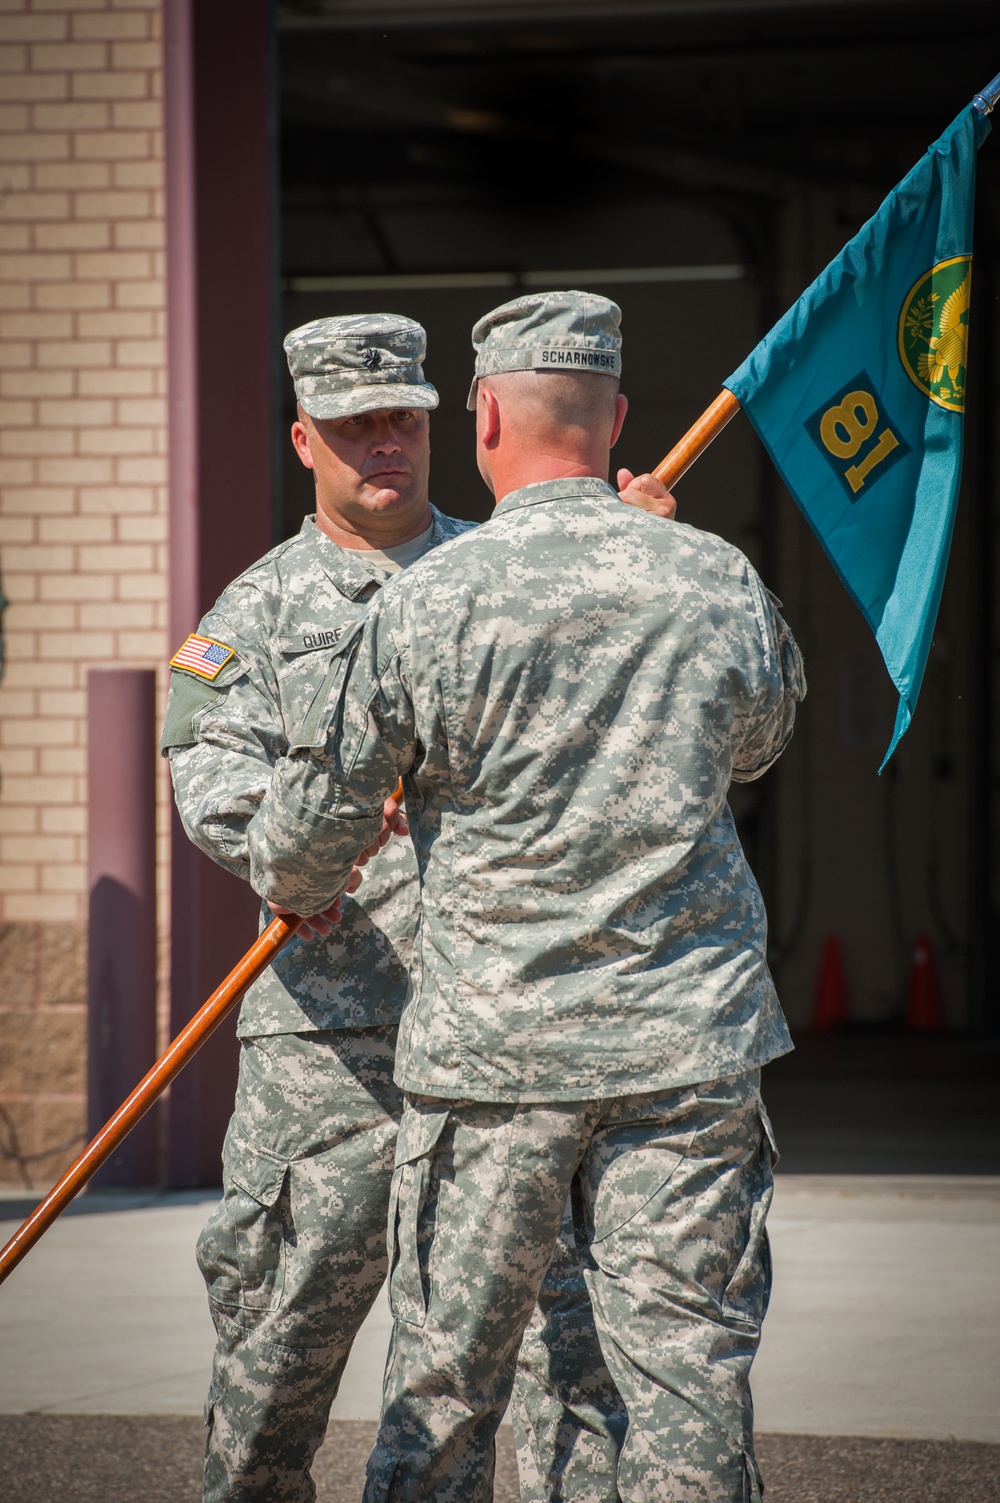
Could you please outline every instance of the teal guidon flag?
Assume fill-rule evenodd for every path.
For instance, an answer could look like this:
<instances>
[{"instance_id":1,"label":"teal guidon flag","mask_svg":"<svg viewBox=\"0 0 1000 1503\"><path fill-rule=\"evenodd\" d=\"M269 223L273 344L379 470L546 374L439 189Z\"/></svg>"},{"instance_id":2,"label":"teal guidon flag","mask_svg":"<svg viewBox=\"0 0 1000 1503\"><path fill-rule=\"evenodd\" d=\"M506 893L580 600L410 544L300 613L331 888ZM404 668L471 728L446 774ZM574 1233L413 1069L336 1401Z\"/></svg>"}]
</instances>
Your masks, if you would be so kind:
<instances>
[{"instance_id":1,"label":"teal guidon flag","mask_svg":"<svg viewBox=\"0 0 1000 1503\"><path fill-rule=\"evenodd\" d=\"M925 668L948 560L961 468L971 285L972 229L976 152L991 127L982 110L970 104L886 199L881 207L724 383L744 408L812 529L873 630L900 699L893 734L883 767L910 723Z\"/></svg>"}]
</instances>

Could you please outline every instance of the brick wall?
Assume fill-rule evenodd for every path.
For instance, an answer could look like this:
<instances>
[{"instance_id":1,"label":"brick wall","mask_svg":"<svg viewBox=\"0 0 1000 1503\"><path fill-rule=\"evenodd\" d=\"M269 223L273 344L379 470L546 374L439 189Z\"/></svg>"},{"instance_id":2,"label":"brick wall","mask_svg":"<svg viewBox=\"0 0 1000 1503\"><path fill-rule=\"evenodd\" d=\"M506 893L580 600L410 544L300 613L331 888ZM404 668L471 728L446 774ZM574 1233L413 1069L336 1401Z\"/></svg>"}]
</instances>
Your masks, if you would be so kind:
<instances>
[{"instance_id":1,"label":"brick wall","mask_svg":"<svg viewBox=\"0 0 1000 1503\"><path fill-rule=\"evenodd\" d=\"M84 1128L86 845L86 675L92 665L161 666L166 658L167 533L160 0L0 0L0 581L9 604L1 620L6 659L0 694L0 1183L47 1184L78 1149Z\"/></svg>"}]
</instances>

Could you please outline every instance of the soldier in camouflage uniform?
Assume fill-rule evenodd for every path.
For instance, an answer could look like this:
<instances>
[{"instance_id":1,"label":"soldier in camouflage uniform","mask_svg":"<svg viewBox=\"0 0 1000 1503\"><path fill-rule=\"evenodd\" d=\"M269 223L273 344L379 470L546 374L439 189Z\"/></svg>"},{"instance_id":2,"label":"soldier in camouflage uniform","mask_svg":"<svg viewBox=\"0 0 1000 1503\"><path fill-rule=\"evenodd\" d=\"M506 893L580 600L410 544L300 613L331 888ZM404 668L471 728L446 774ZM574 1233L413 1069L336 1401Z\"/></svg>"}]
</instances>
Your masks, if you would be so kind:
<instances>
[{"instance_id":1,"label":"soldier in camouflage uniform","mask_svg":"<svg viewBox=\"0 0 1000 1503\"><path fill-rule=\"evenodd\" d=\"M375 601L358 641L329 651L326 680L247 831L255 888L305 914L328 901L347 878L353 853L378 832L383 799L400 774L423 886L411 1000L401 1022L395 1077L408 1096L397 1145L390 1229L390 1292L395 1322L378 1443L369 1464L366 1502L487 1503L494 1433L511 1388L516 1352L554 1245L568 1193L603 1351L629 1414L617 1479L622 1499L662 1503L747 1503L760 1498L748 1378L771 1283L764 1222L772 1191L773 1141L759 1093L759 1067L791 1046L765 960L765 915L725 801L729 782L758 778L784 750L805 685L799 652L773 601L742 554L718 538L622 508L606 480L609 448L621 426L619 309L595 295L556 292L519 298L480 321L475 331L478 462L499 503L492 521L431 554Z\"/></svg>"},{"instance_id":2,"label":"soldier in camouflage uniform","mask_svg":"<svg viewBox=\"0 0 1000 1503\"><path fill-rule=\"evenodd\" d=\"M352 1342L386 1275L385 1231L401 1093L392 1080L396 1028L407 990L417 904L416 865L410 840L394 840L370 867L355 898L344 898L339 928L317 916L313 941L294 939L248 994L240 1015L241 1062L236 1106L224 1149L224 1194L197 1246L218 1335L207 1421L205 1496L209 1503L312 1499L310 1470ZM292 332L284 342L301 407L292 442L317 476L317 515L230 585L175 658L163 747L169 758L177 802L187 833L210 857L241 877L249 875L246 830L268 788L272 769L309 711L328 650L353 638L373 597L394 571L470 528L428 506L427 411L439 400L421 370L426 337L419 325L394 315L319 320ZM600 1355L569 1222L546 1280L527 1342L515 1406L526 1499L547 1500L558 1477L595 1503L615 1498L615 1456L623 1431L623 1412ZM628 497L662 510L664 491L643 477ZM332 449L324 439L332 425L341 436Z\"/></svg>"}]
</instances>

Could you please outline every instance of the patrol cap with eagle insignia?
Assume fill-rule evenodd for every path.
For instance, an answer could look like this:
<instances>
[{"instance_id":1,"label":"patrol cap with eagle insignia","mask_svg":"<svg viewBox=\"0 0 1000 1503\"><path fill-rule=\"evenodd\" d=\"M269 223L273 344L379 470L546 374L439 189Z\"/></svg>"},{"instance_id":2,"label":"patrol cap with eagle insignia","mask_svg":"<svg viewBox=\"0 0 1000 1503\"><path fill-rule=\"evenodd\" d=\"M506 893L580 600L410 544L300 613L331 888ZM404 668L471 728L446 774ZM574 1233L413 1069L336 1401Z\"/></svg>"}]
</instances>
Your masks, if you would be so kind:
<instances>
[{"instance_id":1,"label":"patrol cap with eagle insignia","mask_svg":"<svg viewBox=\"0 0 1000 1503\"><path fill-rule=\"evenodd\" d=\"M436 389L425 378L421 364L426 352L426 333L418 323L401 315L383 313L320 318L289 331L283 343L298 402L312 418L323 419L347 417L370 411L389 408L437 408L439 399Z\"/></svg>"},{"instance_id":2,"label":"patrol cap with eagle insignia","mask_svg":"<svg viewBox=\"0 0 1000 1503\"><path fill-rule=\"evenodd\" d=\"M527 294L506 303L481 318L473 329L472 340L476 353L475 374L466 406L474 411L479 377L522 370L588 371L618 377L621 373L621 310L613 301L600 295L581 291L553 291Z\"/></svg>"}]
</instances>

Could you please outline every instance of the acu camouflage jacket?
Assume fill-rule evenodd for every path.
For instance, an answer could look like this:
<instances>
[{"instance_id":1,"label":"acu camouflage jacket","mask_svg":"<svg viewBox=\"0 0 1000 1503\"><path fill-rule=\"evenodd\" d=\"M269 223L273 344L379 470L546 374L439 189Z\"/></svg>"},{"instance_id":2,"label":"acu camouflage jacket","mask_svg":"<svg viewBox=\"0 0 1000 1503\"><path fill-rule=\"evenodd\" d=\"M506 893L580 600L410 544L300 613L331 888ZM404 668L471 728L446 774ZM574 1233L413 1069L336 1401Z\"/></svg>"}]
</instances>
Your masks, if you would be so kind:
<instances>
[{"instance_id":1,"label":"acu camouflage jacket","mask_svg":"<svg viewBox=\"0 0 1000 1503\"><path fill-rule=\"evenodd\" d=\"M742 553L714 536L622 506L609 484L589 478L530 485L504 497L489 523L425 557L380 592L357 636L330 649L326 680L249 824L251 879L259 892L304 913L318 910L341 888L356 851L378 831L383 800L402 773L423 890L410 999L397 1045L397 1080L410 1091L455 1099L544 1101L620 1095L704 1081L755 1068L791 1046L765 960L766 925L760 894L743 856L726 799L730 781L758 778L786 746L805 685L799 650L773 602Z\"/></svg>"},{"instance_id":2,"label":"acu camouflage jacket","mask_svg":"<svg viewBox=\"0 0 1000 1503\"><path fill-rule=\"evenodd\" d=\"M368 562L366 552L341 549L306 518L298 535L270 551L229 586L199 625L198 633L234 648L234 656L211 683L184 670L173 671L161 749L169 757L176 801L187 835L213 860L246 880L250 873L246 830L269 789L273 766L288 753L290 733L303 721L322 677L331 645L352 636L387 575ZM326 940L293 941L248 993L242 1005L238 1033L243 1036L395 1024L405 1003L418 903L417 869L411 842L396 839L365 868L363 885L355 896L344 898L343 921ZM446 517L434 508L430 550L474 525ZM273 916L262 907L261 927Z\"/></svg>"}]
</instances>

